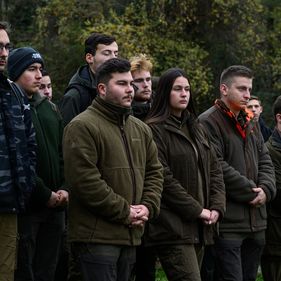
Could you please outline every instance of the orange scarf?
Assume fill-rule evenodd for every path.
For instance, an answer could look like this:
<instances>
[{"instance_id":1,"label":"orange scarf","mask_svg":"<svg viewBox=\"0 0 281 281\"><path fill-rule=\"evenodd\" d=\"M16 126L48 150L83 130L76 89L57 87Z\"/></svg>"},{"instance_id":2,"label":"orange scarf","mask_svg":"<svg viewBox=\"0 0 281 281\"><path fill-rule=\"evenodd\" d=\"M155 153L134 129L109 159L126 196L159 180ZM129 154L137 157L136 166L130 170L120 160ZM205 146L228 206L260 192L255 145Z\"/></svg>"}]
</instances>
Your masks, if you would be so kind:
<instances>
[{"instance_id":1,"label":"orange scarf","mask_svg":"<svg viewBox=\"0 0 281 281\"><path fill-rule=\"evenodd\" d=\"M250 111L247 109L243 110L242 109L236 119L236 115L232 112L230 110L225 104L224 102L219 99L218 98L215 102L215 106L219 108L224 114L228 116L233 123L240 134L245 141L246 135L246 129L251 122L253 122L253 120L254 114Z\"/></svg>"}]
</instances>

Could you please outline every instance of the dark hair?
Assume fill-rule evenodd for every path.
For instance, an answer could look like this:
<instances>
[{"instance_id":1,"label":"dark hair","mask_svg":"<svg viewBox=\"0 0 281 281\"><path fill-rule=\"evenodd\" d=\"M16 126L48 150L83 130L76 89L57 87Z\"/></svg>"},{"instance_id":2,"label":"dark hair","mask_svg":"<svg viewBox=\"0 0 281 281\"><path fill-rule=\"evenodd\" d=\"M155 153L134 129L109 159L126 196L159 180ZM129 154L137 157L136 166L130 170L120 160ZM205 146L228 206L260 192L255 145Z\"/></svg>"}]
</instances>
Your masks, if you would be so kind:
<instances>
[{"instance_id":1,"label":"dark hair","mask_svg":"<svg viewBox=\"0 0 281 281\"><path fill-rule=\"evenodd\" d=\"M47 76L49 76L49 72L45 69L44 69L41 71L42 77Z\"/></svg>"},{"instance_id":2,"label":"dark hair","mask_svg":"<svg viewBox=\"0 0 281 281\"><path fill-rule=\"evenodd\" d=\"M109 45L116 41L115 37L107 35L100 33L92 33L85 41L85 55L88 53L95 55L97 48L97 46L98 44Z\"/></svg>"},{"instance_id":3,"label":"dark hair","mask_svg":"<svg viewBox=\"0 0 281 281\"><path fill-rule=\"evenodd\" d=\"M275 122L277 121L276 118L276 114L281 113L281 96L278 96L275 101L273 105L273 110Z\"/></svg>"},{"instance_id":4,"label":"dark hair","mask_svg":"<svg viewBox=\"0 0 281 281\"><path fill-rule=\"evenodd\" d=\"M252 70L242 65L234 65L229 67L224 70L223 71L220 78L220 84L225 84L229 87L232 82L232 79L235 77L244 77L248 78L253 79L253 74Z\"/></svg>"},{"instance_id":5,"label":"dark hair","mask_svg":"<svg viewBox=\"0 0 281 281\"><path fill-rule=\"evenodd\" d=\"M96 72L96 84L102 83L107 84L110 79L113 78L111 74L116 73L121 73L130 72L130 70L131 66L129 61L125 59L119 58L113 58L106 61L98 67L98 68Z\"/></svg>"},{"instance_id":6,"label":"dark hair","mask_svg":"<svg viewBox=\"0 0 281 281\"><path fill-rule=\"evenodd\" d=\"M186 73L182 69L176 68L171 68L162 74L159 80L156 91L151 108L146 119L146 123L150 124L153 123L158 123L165 120L169 117L171 113L170 108L170 95L173 85L175 81L178 77L184 77L188 80ZM192 115L196 116L192 99L192 95L190 95L189 103L185 111L189 111Z\"/></svg>"},{"instance_id":7,"label":"dark hair","mask_svg":"<svg viewBox=\"0 0 281 281\"><path fill-rule=\"evenodd\" d=\"M249 99L249 101L253 100L257 100L261 106L261 101L259 97L254 95L251 95Z\"/></svg>"},{"instance_id":8,"label":"dark hair","mask_svg":"<svg viewBox=\"0 0 281 281\"><path fill-rule=\"evenodd\" d=\"M9 34L11 29L10 24L8 22L4 21L0 21L0 30L4 30Z\"/></svg>"}]
</instances>

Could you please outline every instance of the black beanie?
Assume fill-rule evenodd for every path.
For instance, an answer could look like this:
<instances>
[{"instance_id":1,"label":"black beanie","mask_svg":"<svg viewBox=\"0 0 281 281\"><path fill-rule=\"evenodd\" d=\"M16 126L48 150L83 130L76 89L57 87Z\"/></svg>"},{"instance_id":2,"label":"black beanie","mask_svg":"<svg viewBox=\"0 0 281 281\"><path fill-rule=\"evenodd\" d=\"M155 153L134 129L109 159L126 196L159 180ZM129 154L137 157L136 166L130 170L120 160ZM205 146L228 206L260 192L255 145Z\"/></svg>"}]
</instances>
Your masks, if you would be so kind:
<instances>
[{"instance_id":1,"label":"black beanie","mask_svg":"<svg viewBox=\"0 0 281 281\"><path fill-rule=\"evenodd\" d=\"M7 66L8 76L10 80L15 81L16 81L21 74L32 64L35 63L40 63L44 68L44 62L41 56L37 51L30 47L21 47L23 48L19 48L15 49L9 54L7 62Z\"/></svg>"}]
</instances>

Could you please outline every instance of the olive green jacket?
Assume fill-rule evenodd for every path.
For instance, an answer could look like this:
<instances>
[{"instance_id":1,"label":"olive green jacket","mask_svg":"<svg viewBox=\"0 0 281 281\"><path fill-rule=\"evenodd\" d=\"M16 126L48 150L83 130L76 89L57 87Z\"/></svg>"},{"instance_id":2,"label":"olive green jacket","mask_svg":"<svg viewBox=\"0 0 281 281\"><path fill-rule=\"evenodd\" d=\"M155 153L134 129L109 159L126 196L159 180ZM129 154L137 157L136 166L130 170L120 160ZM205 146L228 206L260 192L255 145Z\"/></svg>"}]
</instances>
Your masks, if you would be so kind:
<instances>
[{"instance_id":1,"label":"olive green jacket","mask_svg":"<svg viewBox=\"0 0 281 281\"><path fill-rule=\"evenodd\" d=\"M159 212L163 178L161 165L157 156L157 148L153 140L151 131L147 125L129 114L131 110L107 103L98 96L88 109L73 119L65 129L63 147L65 166L65 175L67 183L71 186L71 190L69 206L69 237L70 241L88 242L118 245L136 245L140 244L143 231L141 227L134 228L130 227L128 217L131 204L144 204L149 210L151 219L157 216Z\"/></svg>"}]
</instances>

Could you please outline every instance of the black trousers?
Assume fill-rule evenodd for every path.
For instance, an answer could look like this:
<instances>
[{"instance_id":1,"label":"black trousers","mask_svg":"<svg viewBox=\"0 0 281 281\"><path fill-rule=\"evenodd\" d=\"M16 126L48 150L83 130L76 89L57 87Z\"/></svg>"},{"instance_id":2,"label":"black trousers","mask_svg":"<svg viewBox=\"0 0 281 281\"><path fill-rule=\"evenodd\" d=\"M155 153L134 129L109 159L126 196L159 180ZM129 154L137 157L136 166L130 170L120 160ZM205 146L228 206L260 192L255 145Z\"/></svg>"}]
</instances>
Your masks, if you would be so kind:
<instances>
[{"instance_id":1,"label":"black trousers","mask_svg":"<svg viewBox=\"0 0 281 281\"><path fill-rule=\"evenodd\" d=\"M215 243L216 259L218 266L219 280L221 281L225 280L230 281L255 281L261 256L265 242L265 239L259 239L254 237L246 237L243 239L231 239L217 238Z\"/></svg>"},{"instance_id":2,"label":"black trousers","mask_svg":"<svg viewBox=\"0 0 281 281\"><path fill-rule=\"evenodd\" d=\"M135 263L135 259L136 253L135 247L129 246L123 246L111 245L88 243L71 243L71 249L73 256L78 263L80 268L83 281L127 281L130 279L133 267Z\"/></svg>"},{"instance_id":3,"label":"black trousers","mask_svg":"<svg viewBox=\"0 0 281 281\"><path fill-rule=\"evenodd\" d=\"M38 281L36 280L45 281L53 281L54 279L61 243L61 238L63 233L65 222L64 211L56 211L52 209L44 209L43 211L39 211L33 214L27 215L18 215L18 227L19 237L18 250L17 269L15 273L15 281Z\"/></svg>"},{"instance_id":4,"label":"black trousers","mask_svg":"<svg viewBox=\"0 0 281 281\"><path fill-rule=\"evenodd\" d=\"M136 248L136 255L135 276L135 281L155 281L155 269L157 257L155 250L151 247L145 247L141 245Z\"/></svg>"}]
</instances>

